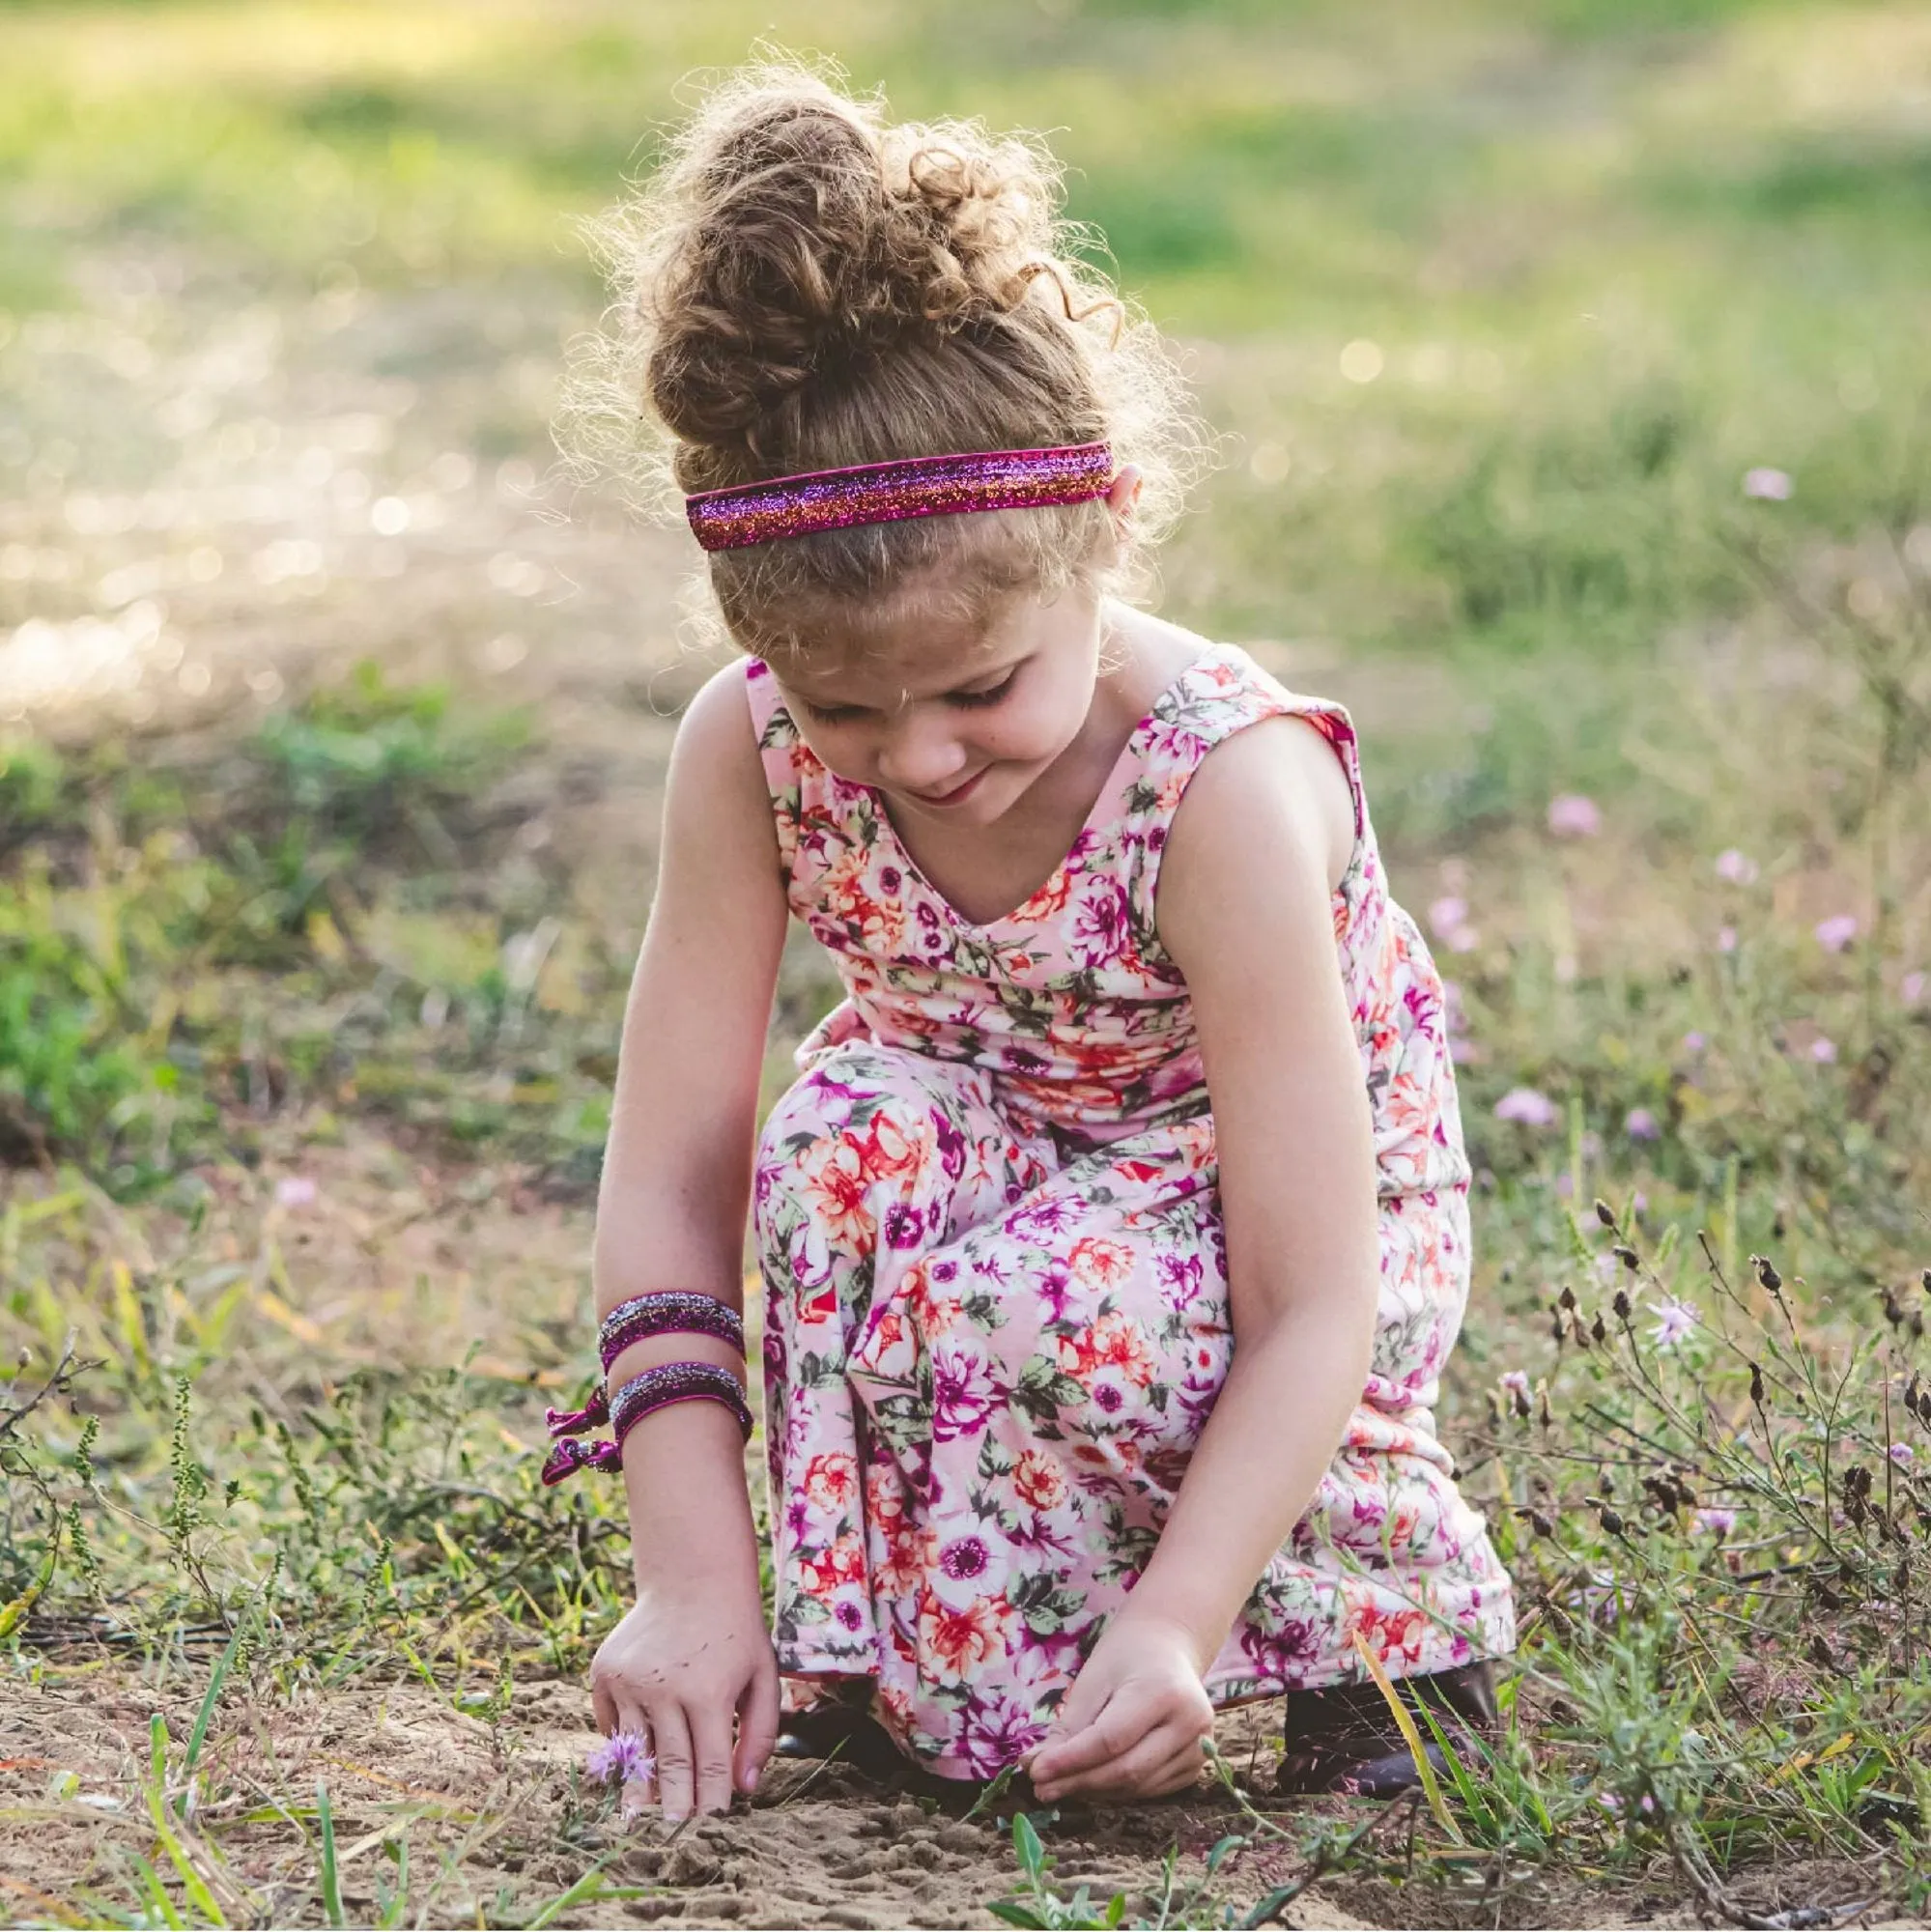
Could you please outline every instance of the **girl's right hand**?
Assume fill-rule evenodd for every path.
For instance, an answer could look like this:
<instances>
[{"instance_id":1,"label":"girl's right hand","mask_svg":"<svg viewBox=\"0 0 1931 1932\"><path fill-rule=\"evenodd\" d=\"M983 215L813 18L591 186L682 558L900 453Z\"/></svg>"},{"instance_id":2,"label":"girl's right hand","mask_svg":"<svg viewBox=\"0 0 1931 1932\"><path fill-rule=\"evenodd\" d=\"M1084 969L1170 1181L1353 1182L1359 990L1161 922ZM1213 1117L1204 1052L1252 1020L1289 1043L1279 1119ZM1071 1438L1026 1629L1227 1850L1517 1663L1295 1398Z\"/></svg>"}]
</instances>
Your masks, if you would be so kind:
<instances>
[{"instance_id":1,"label":"girl's right hand","mask_svg":"<svg viewBox=\"0 0 1931 1932\"><path fill-rule=\"evenodd\" d=\"M596 1721L606 1734L626 1730L640 1735L656 1758L654 1792L666 1820L679 1821L692 1813L728 1810L734 1789L750 1793L775 1744L780 1722L779 1672L756 1593L742 1603L732 1583L713 1576L649 1587L598 1649L589 1673Z\"/></svg>"}]
</instances>

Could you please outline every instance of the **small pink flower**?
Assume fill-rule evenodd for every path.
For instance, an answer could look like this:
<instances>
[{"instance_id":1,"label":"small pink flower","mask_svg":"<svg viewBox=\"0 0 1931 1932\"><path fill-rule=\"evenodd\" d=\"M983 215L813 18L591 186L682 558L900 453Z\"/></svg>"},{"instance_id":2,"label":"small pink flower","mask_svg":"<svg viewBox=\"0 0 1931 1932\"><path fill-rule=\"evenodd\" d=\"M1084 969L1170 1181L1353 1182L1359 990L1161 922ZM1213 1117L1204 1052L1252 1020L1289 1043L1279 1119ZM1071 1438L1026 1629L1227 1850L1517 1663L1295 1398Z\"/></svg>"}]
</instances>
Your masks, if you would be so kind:
<instances>
[{"instance_id":1,"label":"small pink flower","mask_svg":"<svg viewBox=\"0 0 1931 1932\"><path fill-rule=\"evenodd\" d=\"M1436 935L1443 936L1466 924L1468 909L1465 899L1455 895L1445 895L1433 901L1428 911L1431 924Z\"/></svg>"},{"instance_id":2,"label":"small pink flower","mask_svg":"<svg viewBox=\"0 0 1931 1932\"><path fill-rule=\"evenodd\" d=\"M1669 1349L1693 1332L1698 1324L1694 1309L1678 1299L1652 1304L1659 1319L1652 1332L1652 1340L1659 1349Z\"/></svg>"},{"instance_id":3,"label":"small pink flower","mask_svg":"<svg viewBox=\"0 0 1931 1932\"><path fill-rule=\"evenodd\" d=\"M1513 1392L1527 1395L1530 1391L1530 1384L1527 1373L1519 1369L1505 1372L1500 1378L1500 1386Z\"/></svg>"},{"instance_id":4,"label":"small pink flower","mask_svg":"<svg viewBox=\"0 0 1931 1932\"><path fill-rule=\"evenodd\" d=\"M1831 917L1819 923L1814 929L1815 939L1828 951L1834 953L1843 952L1856 936L1859 929L1859 922L1854 915L1845 914Z\"/></svg>"},{"instance_id":5,"label":"small pink flower","mask_svg":"<svg viewBox=\"0 0 1931 1932\"><path fill-rule=\"evenodd\" d=\"M1694 1529L1721 1537L1735 1530L1738 1512L1728 1507L1704 1507L1694 1510L1692 1520Z\"/></svg>"},{"instance_id":6,"label":"small pink flower","mask_svg":"<svg viewBox=\"0 0 1931 1932\"><path fill-rule=\"evenodd\" d=\"M1630 1111L1626 1117L1624 1124L1626 1133L1633 1140L1644 1141L1655 1141L1661 1137L1661 1127L1656 1116L1650 1109L1638 1107Z\"/></svg>"},{"instance_id":7,"label":"small pink flower","mask_svg":"<svg viewBox=\"0 0 1931 1932\"><path fill-rule=\"evenodd\" d=\"M1621 1809L1621 1800L1616 1794L1604 1792L1598 1795L1598 1804L1606 1811L1616 1815Z\"/></svg>"},{"instance_id":8,"label":"small pink flower","mask_svg":"<svg viewBox=\"0 0 1931 1932\"><path fill-rule=\"evenodd\" d=\"M1827 1037L1820 1036L1813 1040L1808 1050L1810 1059L1819 1065L1835 1063L1837 1057L1837 1048L1834 1042Z\"/></svg>"},{"instance_id":9,"label":"small pink flower","mask_svg":"<svg viewBox=\"0 0 1931 1932\"><path fill-rule=\"evenodd\" d=\"M1793 493L1793 480L1788 473L1778 469L1767 467L1757 467L1747 470L1743 479L1743 494L1751 498L1780 501L1789 499Z\"/></svg>"},{"instance_id":10,"label":"small pink flower","mask_svg":"<svg viewBox=\"0 0 1931 1932\"><path fill-rule=\"evenodd\" d=\"M1731 883L1745 885L1754 882L1758 875L1758 867L1755 862L1739 849L1733 847L1721 852L1715 863L1715 869L1719 877Z\"/></svg>"},{"instance_id":11,"label":"small pink flower","mask_svg":"<svg viewBox=\"0 0 1931 1932\"><path fill-rule=\"evenodd\" d=\"M641 1783L655 1774L655 1759L641 1738L634 1732L618 1731L600 1741L586 1753L584 1775L595 1782Z\"/></svg>"},{"instance_id":12,"label":"small pink flower","mask_svg":"<svg viewBox=\"0 0 1931 1932\"><path fill-rule=\"evenodd\" d=\"M1597 836L1602 831L1603 819L1601 810L1592 799L1580 794L1560 794L1549 802L1547 818L1548 830L1557 837L1588 838Z\"/></svg>"},{"instance_id":13,"label":"small pink flower","mask_svg":"<svg viewBox=\"0 0 1931 1932\"><path fill-rule=\"evenodd\" d=\"M1708 1043L1706 1035L1699 1031L1691 1031L1685 1034L1682 1044L1686 1051L1698 1056L1706 1050Z\"/></svg>"},{"instance_id":14,"label":"small pink flower","mask_svg":"<svg viewBox=\"0 0 1931 1932\"><path fill-rule=\"evenodd\" d=\"M308 1177L289 1176L278 1179L274 1190L274 1203L279 1208L298 1209L313 1206L320 1196L316 1182Z\"/></svg>"},{"instance_id":15,"label":"small pink flower","mask_svg":"<svg viewBox=\"0 0 1931 1932\"><path fill-rule=\"evenodd\" d=\"M1901 1465L1910 1465L1916 1459L1911 1445L1901 1442L1892 1442L1888 1449L1888 1456L1892 1462Z\"/></svg>"},{"instance_id":16,"label":"small pink flower","mask_svg":"<svg viewBox=\"0 0 1931 1932\"><path fill-rule=\"evenodd\" d=\"M1544 1129L1553 1126L1561 1116L1554 1102L1537 1090L1519 1086L1509 1091L1496 1102L1493 1111L1495 1119Z\"/></svg>"},{"instance_id":17,"label":"small pink flower","mask_svg":"<svg viewBox=\"0 0 1931 1932\"><path fill-rule=\"evenodd\" d=\"M1716 943L1718 951L1726 954L1733 952L1737 949L1739 935L1735 926L1725 923L1718 931Z\"/></svg>"},{"instance_id":18,"label":"small pink flower","mask_svg":"<svg viewBox=\"0 0 1931 1932\"><path fill-rule=\"evenodd\" d=\"M1908 1006L1915 1006L1922 1000L1927 988L1927 975L1922 971L1915 970L1904 975L1900 982L1900 992L1903 1002Z\"/></svg>"}]
</instances>

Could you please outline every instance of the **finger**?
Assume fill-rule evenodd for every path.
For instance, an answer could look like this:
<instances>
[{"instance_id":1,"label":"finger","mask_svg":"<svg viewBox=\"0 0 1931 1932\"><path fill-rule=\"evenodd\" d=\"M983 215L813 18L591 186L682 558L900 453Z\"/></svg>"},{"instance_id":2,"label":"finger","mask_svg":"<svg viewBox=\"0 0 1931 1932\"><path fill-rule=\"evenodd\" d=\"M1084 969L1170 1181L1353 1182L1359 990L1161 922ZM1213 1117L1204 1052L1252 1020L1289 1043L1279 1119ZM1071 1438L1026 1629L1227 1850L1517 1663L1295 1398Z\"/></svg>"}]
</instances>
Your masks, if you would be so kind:
<instances>
[{"instance_id":1,"label":"finger","mask_svg":"<svg viewBox=\"0 0 1931 1932\"><path fill-rule=\"evenodd\" d=\"M593 1675L590 1682L593 1709L593 1720L598 1730L608 1737L617 1729L620 1721L615 1698L608 1686Z\"/></svg>"},{"instance_id":2,"label":"finger","mask_svg":"<svg viewBox=\"0 0 1931 1932\"><path fill-rule=\"evenodd\" d=\"M748 1793L753 1790L775 1746L781 1719L779 1677L774 1659L765 1657L740 1700L738 1708L738 1735L733 1769L736 1787Z\"/></svg>"},{"instance_id":3,"label":"finger","mask_svg":"<svg viewBox=\"0 0 1931 1932\"><path fill-rule=\"evenodd\" d=\"M1067 1780L1119 1758L1134 1747L1157 1722L1160 1701L1156 1694L1127 1687L1120 1690L1086 1727L1075 1734L1050 1741L1034 1756L1031 1776L1040 1796L1049 1796L1047 1787L1064 1788Z\"/></svg>"},{"instance_id":4,"label":"finger","mask_svg":"<svg viewBox=\"0 0 1931 1932\"><path fill-rule=\"evenodd\" d=\"M1152 1775L1145 1788L1149 1796L1160 1796L1190 1788L1199 1781L1207 1766L1207 1760L1200 1746L1200 1741L1196 1740L1179 1748L1168 1762Z\"/></svg>"},{"instance_id":5,"label":"finger","mask_svg":"<svg viewBox=\"0 0 1931 1932\"><path fill-rule=\"evenodd\" d=\"M621 1815L627 1819L634 1818L655 1802L656 1790L654 1778L647 1775L642 1778L626 1778L619 1794ZM642 1707L627 1700L614 1703L615 1717L613 1729L641 1739L647 1758L652 1747L649 1720Z\"/></svg>"},{"instance_id":6,"label":"finger","mask_svg":"<svg viewBox=\"0 0 1931 1932\"><path fill-rule=\"evenodd\" d=\"M1194 1770L1199 1770L1202 1747L1181 1728L1164 1722L1106 1763L1069 1777L1058 1777L1052 1784L1052 1797L1146 1797L1174 1787L1160 1783L1161 1777L1172 1777L1184 1749L1192 1753Z\"/></svg>"},{"instance_id":7,"label":"finger","mask_svg":"<svg viewBox=\"0 0 1931 1932\"><path fill-rule=\"evenodd\" d=\"M690 1715L695 1778L696 1810L699 1813L729 1811L732 1795L731 1712L720 1703L708 1702L696 1708Z\"/></svg>"},{"instance_id":8,"label":"finger","mask_svg":"<svg viewBox=\"0 0 1931 1932\"><path fill-rule=\"evenodd\" d=\"M661 1811L666 1821L678 1822L690 1815L694 1801L693 1743L684 1709L672 1702L658 1706L651 1714L657 1787Z\"/></svg>"},{"instance_id":9,"label":"finger","mask_svg":"<svg viewBox=\"0 0 1931 1932\"><path fill-rule=\"evenodd\" d=\"M1041 1743L1020 1762L1030 1772L1042 1756L1056 1755L1069 1739L1085 1731L1099 1716L1114 1693L1116 1687L1104 1672L1088 1668L1077 1674Z\"/></svg>"}]
</instances>

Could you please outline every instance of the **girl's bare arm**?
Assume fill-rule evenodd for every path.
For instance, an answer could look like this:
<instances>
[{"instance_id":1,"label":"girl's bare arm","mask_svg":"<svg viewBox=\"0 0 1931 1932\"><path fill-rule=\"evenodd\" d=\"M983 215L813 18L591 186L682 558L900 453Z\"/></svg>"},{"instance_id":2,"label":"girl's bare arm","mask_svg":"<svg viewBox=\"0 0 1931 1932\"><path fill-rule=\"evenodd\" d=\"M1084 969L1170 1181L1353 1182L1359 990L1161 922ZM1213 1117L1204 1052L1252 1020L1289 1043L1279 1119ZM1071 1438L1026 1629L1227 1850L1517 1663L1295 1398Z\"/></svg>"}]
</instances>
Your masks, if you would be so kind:
<instances>
[{"instance_id":1,"label":"girl's bare arm","mask_svg":"<svg viewBox=\"0 0 1931 1932\"><path fill-rule=\"evenodd\" d=\"M759 1080L786 916L775 829L738 665L711 679L689 707L671 755L659 882L627 1008L595 1235L594 1273L599 1315L634 1294L672 1288L699 1290L739 1308ZM750 1788L777 1734L776 1674L759 1594L757 1553L737 1424L719 1404L692 1401L647 1416L629 1435L624 1460L639 1603L601 1648L590 1675L598 1718L605 1727L648 1730L658 1758L657 1790L667 1816L727 1807L732 1787ZM699 1359L746 1369L727 1346L706 1337L668 1334L633 1345L611 1368L610 1387L666 1360Z\"/></svg>"},{"instance_id":2,"label":"girl's bare arm","mask_svg":"<svg viewBox=\"0 0 1931 1932\"><path fill-rule=\"evenodd\" d=\"M1160 936L1189 982L1212 1102L1235 1343L1231 1368L1148 1568L1069 1692L1061 1738L1034 1761L1038 1795L1166 1790L1196 1776L1209 1715L1201 1683L1253 1584L1314 1497L1367 1381L1378 1286L1376 1161L1362 1063L1336 959L1330 894L1347 867L1354 837L1352 797L1333 750L1307 724L1284 718L1252 726L1213 752L1191 781L1163 858L1158 911Z\"/></svg>"}]
</instances>

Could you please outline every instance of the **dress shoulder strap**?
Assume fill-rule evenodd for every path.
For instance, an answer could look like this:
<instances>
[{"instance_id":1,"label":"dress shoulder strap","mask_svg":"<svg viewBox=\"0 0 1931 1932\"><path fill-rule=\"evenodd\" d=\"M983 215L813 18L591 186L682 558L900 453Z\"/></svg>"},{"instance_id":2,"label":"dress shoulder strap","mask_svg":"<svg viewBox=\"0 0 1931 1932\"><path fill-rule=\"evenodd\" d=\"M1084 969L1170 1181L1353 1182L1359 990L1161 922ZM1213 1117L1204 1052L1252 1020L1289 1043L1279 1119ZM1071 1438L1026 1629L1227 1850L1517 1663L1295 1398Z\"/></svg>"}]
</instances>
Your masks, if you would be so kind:
<instances>
[{"instance_id":1,"label":"dress shoulder strap","mask_svg":"<svg viewBox=\"0 0 1931 1932\"><path fill-rule=\"evenodd\" d=\"M816 764L805 747L768 666L761 659L748 658L745 665L746 694L760 758L772 803L783 874L788 884L795 867L801 819L804 808L802 759Z\"/></svg>"},{"instance_id":2,"label":"dress shoulder strap","mask_svg":"<svg viewBox=\"0 0 1931 1932\"><path fill-rule=\"evenodd\" d=\"M1134 924L1150 956L1160 955L1155 916L1159 866L1168 829L1190 781L1214 748L1252 724L1276 716L1301 717L1328 738L1349 783L1355 818L1355 849L1339 898L1350 904L1373 843L1354 728L1345 708L1334 701L1292 692L1236 646L1216 643L1165 691L1149 714L1135 775L1126 794L1127 838L1123 846L1132 859L1128 894Z\"/></svg>"}]
</instances>

